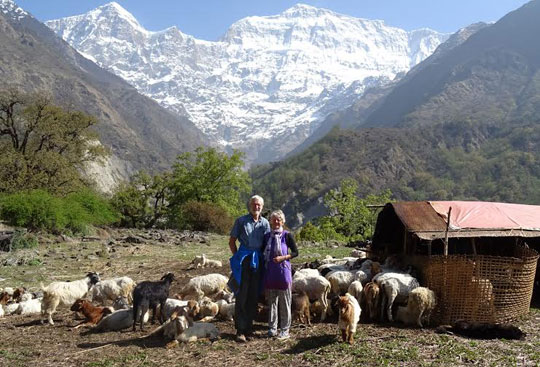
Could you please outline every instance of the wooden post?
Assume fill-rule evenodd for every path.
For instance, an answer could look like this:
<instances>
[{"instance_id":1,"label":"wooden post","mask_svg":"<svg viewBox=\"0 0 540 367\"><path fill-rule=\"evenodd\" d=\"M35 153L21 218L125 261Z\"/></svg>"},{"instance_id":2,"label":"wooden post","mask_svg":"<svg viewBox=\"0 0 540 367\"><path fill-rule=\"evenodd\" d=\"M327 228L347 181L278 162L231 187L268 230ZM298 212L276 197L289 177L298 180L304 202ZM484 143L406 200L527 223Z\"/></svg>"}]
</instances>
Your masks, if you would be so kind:
<instances>
[{"instance_id":1,"label":"wooden post","mask_svg":"<svg viewBox=\"0 0 540 367\"><path fill-rule=\"evenodd\" d=\"M477 254L477 250L476 247L475 238L471 238L472 247L473 253L476 257Z\"/></svg>"},{"instance_id":2,"label":"wooden post","mask_svg":"<svg viewBox=\"0 0 540 367\"><path fill-rule=\"evenodd\" d=\"M447 219L447 223L445 235L444 248L444 255L447 256L448 256L448 233L450 224L451 212L452 208L450 207L448 212Z\"/></svg>"},{"instance_id":3,"label":"wooden post","mask_svg":"<svg viewBox=\"0 0 540 367\"><path fill-rule=\"evenodd\" d=\"M432 241L430 240L428 244L428 256L431 257L432 255Z\"/></svg>"},{"instance_id":4,"label":"wooden post","mask_svg":"<svg viewBox=\"0 0 540 367\"><path fill-rule=\"evenodd\" d=\"M407 251L406 253L407 243L407 230L405 229L404 228L403 244L403 254L406 255Z\"/></svg>"}]
</instances>

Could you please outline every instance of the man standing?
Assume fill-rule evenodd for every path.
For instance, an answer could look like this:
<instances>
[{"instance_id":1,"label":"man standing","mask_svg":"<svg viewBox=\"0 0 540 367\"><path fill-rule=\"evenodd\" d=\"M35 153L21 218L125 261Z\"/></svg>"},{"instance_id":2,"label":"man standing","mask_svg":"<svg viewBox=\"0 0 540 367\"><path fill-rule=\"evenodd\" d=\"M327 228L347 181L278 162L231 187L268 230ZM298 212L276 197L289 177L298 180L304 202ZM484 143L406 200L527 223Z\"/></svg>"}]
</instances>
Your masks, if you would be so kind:
<instances>
[{"instance_id":1,"label":"man standing","mask_svg":"<svg viewBox=\"0 0 540 367\"><path fill-rule=\"evenodd\" d=\"M230 260L232 275L229 285L236 294L235 313L235 327L237 331L236 342L246 342L247 338L251 338L253 333L252 329L257 307L262 266L262 256L261 251L265 234L270 233L270 226L268 220L260 216L265 201L260 196L256 195L251 197L248 204L249 214L239 217L235 222L230 234L229 246L233 255ZM236 245L237 239L240 244L238 249Z\"/></svg>"}]
</instances>

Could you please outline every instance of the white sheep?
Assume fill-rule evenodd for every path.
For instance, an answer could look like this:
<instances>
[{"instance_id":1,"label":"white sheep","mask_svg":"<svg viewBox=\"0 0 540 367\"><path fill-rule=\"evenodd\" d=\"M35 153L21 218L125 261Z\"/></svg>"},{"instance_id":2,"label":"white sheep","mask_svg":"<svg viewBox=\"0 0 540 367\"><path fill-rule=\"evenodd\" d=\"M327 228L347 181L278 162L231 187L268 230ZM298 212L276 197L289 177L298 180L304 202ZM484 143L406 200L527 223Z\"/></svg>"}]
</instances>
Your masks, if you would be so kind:
<instances>
[{"instance_id":1,"label":"white sheep","mask_svg":"<svg viewBox=\"0 0 540 367\"><path fill-rule=\"evenodd\" d=\"M310 276L319 276L320 274L318 270L317 269L303 268L304 269L300 269L294 273L293 278L303 277Z\"/></svg>"},{"instance_id":2,"label":"white sheep","mask_svg":"<svg viewBox=\"0 0 540 367\"><path fill-rule=\"evenodd\" d=\"M389 322L393 322L392 309L393 304L396 299L404 301L406 300L412 290L420 286L419 285L418 281L410 275L405 273L389 272L387 273L380 273L372 279L374 282L378 284L381 289L383 297L383 301L381 303L381 318L383 317L386 305L386 310Z\"/></svg>"},{"instance_id":3,"label":"white sheep","mask_svg":"<svg viewBox=\"0 0 540 367\"><path fill-rule=\"evenodd\" d=\"M191 296L198 300L202 299L205 295L209 295L217 293L225 289L227 285L228 279L225 275L214 273L195 277L189 280L187 284L183 287L179 293L182 298L185 299Z\"/></svg>"},{"instance_id":4,"label":"white sheep","mask_svg":"<svg viewBox=\"0 0 540 367\"><path fill-rule=\"evenodd\" d=\"M19 303L17 308L14 313L15 314L20 315L24 315L37 314L41 313L42 302L42 298L38 298L34 299L30 299Z\"/></svg>"},{"instance_id":5,"label":"white sheep","mask_svg":"<svg viewBox=\"0 0 540 367\"><path fill-rule=\"evenodd\" d=\"M352 257L359 258L361 259L366 258L367 255L366 252L358 249L353 249L351 252L350 256Z\"/></svg>"},{"instance_id":6,"label":"white sheep","mask_svg":"<svg viewBox=\"0 0 540 367\"><path fill-rule=\"evenodd\" d=\"M168 349L177 345L181 342L187 343L197 341L198 339L207 338L214 340L218 338L219 332L215 325L209 323L199 322L193 323L189 316L187 315L185 310L181 308L177 308L168 320L149 334L142 338L147 338L156 335L162 334L167 339L174 339L166 345Z\"/></svg>"},{"instance_id":7,"label":"white sheep","mask_svg":"<svg viewBox=\"0 0 540 367\"><path fill-rule=\"evenodd\" d=\"M47 314L48 316L48 321L50 325L54 325L52 315L56 310L59 305L67 305L71 306L77 299L82 298L87 294L91 286L95 284L99 281L99 277L97 273L90 272L84 279L82 279L70 282L60 281L51 283L45 288L41 282L41 288L43 292L42 307L42 313Z\"/></svg>"},{"instance_id":8,"label":"white sheep","mask_svg":"<svg viewBox=\"0 0 540 367\"><path fill-rule=\"evenodd\" d=\"M328 302L327 298L329 293L331 289L331 285L329 281L322 276L318 275L319 276L314 276L300 277L293 279L292 286L292 293L300 293L305 292L311 300L318 300L322 307L321 317L321 321L325 320L327 312L330 313L331 311L328 306Z\"/></svg>"},{"instance_id":9,"label":"white sheep","mask_svg":"<svg viewBox=\"0 0 540 367\"><path fill-rule=\"evenodd\" d=\"M356 271L343 270L345 271L334 271L326 275L326 279L330 282L331 286L331 293L335 295L342 295L346 293L349 286L355 279Z\"/></svg>"},{"instance_id":10,"label":"white sheep","mask_svg":"<svg viewBox=\"0 0 540 367\"><path fill-rule=\"evenodd\" d=\"M201 255L197 255L191 262L192 267L199 268L205 267L204 266L206 259L205 253Z\"/></svg>"},{"instance_id":11,"label":"white sheep","mask_svg":"<svg viewBox=\"0 0 540 367\"><path fill-rule=\"evenodd\" d=\"M368 260L364 261L361 266L360 268L356 273L355 280L357 280L361 282L363 286L372 280L373 276L379 272L380 268L379 263L373 261L368 259Z\"/></svg>"},{"instance_id":12,"label":"white sheep","mask_svg":"<svg viewBox=\"0 0 540 367\"><path fill-rule=\"evenodd\" d=\"M338 258L334 258L329 255L328 255L323 259L322 258L321 263L323 264L327 264L344 265L347 261L347 259Z\"/></svg>"},{"instance_id":13,"label":"white sheep","mask_svg":"<svg viewBox=\"0 0 540 367\"><path fill-rule=\"evenodd\" d=\"M119 297L125 297L130 304L132 301L132 292L136 285L136 283L130 278L126 276L111 279L101 280L93 286L90 292L90 297L91 301L104 304L108 301L114 302Z\"/></svg>"},{"instance_id":14,"label":"white sheep","mask_svg":"<svg viewBox=\"0 0 540 367\"><path fill-rule=\"evenodd\" d=\"M178 341L186 343L191 342L197 341L198 339L207 338L211 340L217 339L219 335L219 332L215 325L211 323L201 322L196 322L192 324L194 325L188 327L177 339Z\"/></svg>"},{"instance_id":15,"label":"white sheep","mask_svg":"<svg viewBox=\"0 0 540 367\"><path fill-rule=\"evenodd\" d=\"M219 308L219 311L218 315L223 319L229 321L233 320L234 315L235 311L235 303L227 303L226 300L220 299L222 300L215 301Z\"/></svg>"},{"instance_id":16,"label":"white sheep","mask_svg":"<svg viewBox=\"0 0 540 367\"><path fill-rule=\"evenodd\" d=\"M363 287L361 282L357 280L354 280L349 286L347 290L347 294L348 293L354 297L359 302L357 303L361 303L361 299L363 291Z\"/></svg>"},{"instance_id":17,"label":"white sheep","mask_svg":"<svg viewBox=\"0 0 540 367\"><path fill-rule=\"evenodd\" d=\"M433 291L425 287L417 287L410 292L408 298L407 306L399 306L396 316L396 319L406 324L415 324L422 328L422 318L426 319L429 324L431 312L435 309L436 303L436 297Z\"/></svg>"},{"instance_id":18,"label":"white sheep","mask_svg":"<svg viewBox=\"0 0 540 367\"><path fill-rule=\"evenodd\" d=\"M222 262L218 260L208 259L206 259L205 267L216 268L221 268L222 266Z\"/></svg>"},{"instance_id":19,"label":"white sheep","mask_svg":"<svg viewBox=\"0 0 540 367\"><path fill-rule=\"evenodd\" d=\"M215 268L221 268L222 266L222 262L218 260L214 260L207 258L205 254L200 254L202 255L198 255L193 259L191 263L191 267L200 268L208 267Z\"/></svg>"},{"instance_id":20,"label":"white sheep","mask_svg":"<svg viewBox=\"0 0 540 367\"><path fill-rule=\"evenodd\" d=\"M132 307L127 309L121 309L113 312L102 319L99 322L95 327L91 329L94 332L112 331L116 331L126 329L133 325L133 311ZM148 311L144 314L143 322L147 322L149 318L149 313Z\"/></svg>"},{"instance_id":21,"label":"white sheep","mask_svg":"<svg viewBox=\"0 0 540 367\"><path fill-rule=\"evenodd\" d=\"M320 275L326 276L327 275L331 272L336 271L345 271L349 269L343 264L341 264L327 263L320 266L317 269Z\"/></svg>"},{"instance_id":22,"label":"white sheep","mask_svg":"<svg viewBox=\"0 0 540 367\"><path fill-rule=\"evenodd\" d=\"M24 293L20 298L20 302L25 302L30 300L35 299L32 293ZM39 298L41 298L40 296Z\"/></svg>"},{"instance_id":23,"label":"white sheep","mask_svg":"<svg viewBox=\"0 0 540 367\"><path fill-rule=\"evenodd\" d=\"M6 316L15 314L15 313L19 307L19 303L12 303L4 305L4 313Z\"/></svg>"}]
</instances>

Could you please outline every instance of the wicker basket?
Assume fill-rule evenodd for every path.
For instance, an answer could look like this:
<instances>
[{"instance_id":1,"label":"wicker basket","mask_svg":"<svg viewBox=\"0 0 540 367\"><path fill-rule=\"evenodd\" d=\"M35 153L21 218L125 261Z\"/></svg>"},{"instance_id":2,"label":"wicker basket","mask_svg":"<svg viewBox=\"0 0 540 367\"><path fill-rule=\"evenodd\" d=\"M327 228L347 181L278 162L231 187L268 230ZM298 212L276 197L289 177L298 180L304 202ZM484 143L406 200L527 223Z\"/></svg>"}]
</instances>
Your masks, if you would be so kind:
<instances>
[{"instance_id":1,"label":"wicker basket","mask_svg":"<svg viewBox=\"0 0 540 367\"><path fill-rule=\"evenodd\" d=\"M464 320L472 322L502 323L511 321L528 312L531 300L538 257L537 251L516 245L513 257L503 257L479 255L475 256L469 255L431 256L428 260L424 271L424 275L427 286L435 292L438 298L438 306L434 316L443 324L450 324L458 320Z\"/></svg>"}]
</instances>

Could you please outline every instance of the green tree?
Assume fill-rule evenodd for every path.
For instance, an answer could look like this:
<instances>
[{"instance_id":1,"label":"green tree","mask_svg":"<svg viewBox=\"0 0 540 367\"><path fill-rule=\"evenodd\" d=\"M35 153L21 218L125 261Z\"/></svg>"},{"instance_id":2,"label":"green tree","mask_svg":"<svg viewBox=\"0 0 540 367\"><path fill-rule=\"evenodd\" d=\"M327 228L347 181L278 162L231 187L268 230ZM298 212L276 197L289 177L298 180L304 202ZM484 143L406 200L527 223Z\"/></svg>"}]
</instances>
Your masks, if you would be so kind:
<instances>
[{"instance_id":1,"label":"green tree","mask_svg":"<svg viewBox=\"0 0 540 367\"><path fill-rule=\"evenodd\" d=\"M175 216L180 215L182 205L190 201L213 203L225 209L230 215L235 216L245 210L244 199L251 189L251 182L247 173L243 169L243 152L235 151L230 156L213 148L204 148L200 147L194 152L189 152L179 155L175 163L172 167L169 196L169 213L173 222Z\"/></svg>"},{"instance_id":2,"label":"green tree","mask_svg":"<svg viewBox=\"0 0 540 367\"><path fill-rule=\"evenodd\" d=\"M53 193L64 194L90 184L80 173L86 162L98 161L106 155L105 149L97 143L97 134L89 129L98 122L94 117L78 111L68 111L52 104L48 97L41 95L30 95L11 90L0 92L0 192L12 192L20 190L43 189Z\"/></svg>"},{"instance_id":3,"label":"green tree","mask_svg":"<svg viewBox=\"0 0 540 367\"><path fill-rule=\"evenodd\" d=\"M358 183L353 179L348 178L342 181L339 187L328 192L324 198L324 205L329 209L329 215L318 218L316 227L312 224L306 225L307 231L302 230L301 234L301 239L322 240L328 240L332 239L342 241L366 240L372 236L376 219L377 212L369 206L384 204L390 201L392 195L390 191L386 190L377 195L373 194L368 195L364 198L357 197Z\"/></svg>"},{"instance_id":4,"label":"green tree","mask_svg":"<svg viewBox=\"0 0 540 367\"><path fill-rule=\"evenodd\" d=\"M119 212L121 216L120 226L143 228L149 228L156 225L166 215L168 208L168 204L166 200L168 189L170 182L170 174L167 172L152 176L143 171L140 171L131 177L130 181L120 184L111 200L112 204Z\"/></svg>"}]
</instances>

